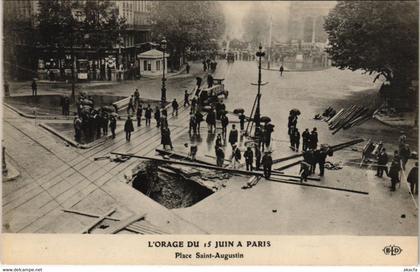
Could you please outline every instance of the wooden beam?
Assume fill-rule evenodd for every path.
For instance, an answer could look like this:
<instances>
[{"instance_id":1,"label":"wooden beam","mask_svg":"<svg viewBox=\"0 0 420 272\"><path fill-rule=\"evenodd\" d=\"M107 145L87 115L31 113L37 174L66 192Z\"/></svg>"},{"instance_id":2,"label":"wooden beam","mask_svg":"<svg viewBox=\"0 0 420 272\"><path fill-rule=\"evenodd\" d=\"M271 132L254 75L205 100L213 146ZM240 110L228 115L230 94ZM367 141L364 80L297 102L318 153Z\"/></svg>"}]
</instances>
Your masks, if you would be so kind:
<instances>
[{"instance_id":1,"label":"wooden beam","mask_svg":"<svg viewBox=\"0 0 420 272\"><path fill-rule=\"evenodd\" d=\"M299 183L288 181L283 179L273 178L269 178L268 180L276 182L284 183L288 184L305 186L309 187L313 187L323 189L328 189L333 190L342 191L360 194L368 195L369 193L367 192L355 190L347 189L343 188L339 188L328 186L324 186L312 184L304 183Z\"/></svg>"},{"instance_id":2,"label":"wooden beam","mask_svg":"<svg viewBox=\"0 0 420 272\"><path fill-rule=\"evenodd\" d=\"M109 216L117 210L114 208L110 210L103 215L98 218L94 223L87 227L80 233L85 234L91 233L90 232L91 230L104 220L105 220L105 218Z\"/></svg>"},{"instance_id":3,"label":"wooden beam","mask_svg":"<svg viewBox=\"0 0 420 272\"><path fill-rule=\"evenodd\" d=\"M264 176L264 175L263 171L249 171L237 169L233 169L220 167L211 165L207 165L203 164L188 162L178 161L166 159L162 159L145 156L136 155L132 154L128 154L115 152L111 152L111 154L118 155L126 156L143 159L156 161L159 162L165 163L176 164L193 167L199 167L225 172L229 172L238 174L249 175ZM289 177L293 177L300 178L299 176L294 176L288 175ZM281 174L276 174L279 176L284 176Z\"/></svg>"},{"instance_id":4,"label":"wooden beam","mask_svg":"<svg viewBox=\"0 0 420 272\"><path fill-rule=\"evenodd\" d=\"M350 141L335 145L329 147L332 148L334 152L335 151L339 150L346 147L359 143L364 141L364 140L359 138L359 139L352 140ZM298 153L300 154L296 154L288 156L283 158L275 159L273 161L273 165L278 163L303 156L303 153Z\"/></svg>"},{"instance_id":5,"label":"wooden beam","mask_svg":"<svg viewBox=\"0 0 420 272\"><path fill-rule=\"evenodd\" d=\"M61 211L65 212L77 214L82 215L89 217L91 217L98 218L102 216L97 214L89 213L82 211L75 210L71 209L64 209ZM114 221L119 221L122 219L107 216L103 218L106 219Z\"/></svg>"},{"instance_id":6,"label":"wooden beam","mask_svg":"<svg viewBox=\"0 0 420 272\"><path fill-rule=\"evenodd\" d=\"M129 225L141 219L145 218L146 214L136 214L138 215L134 215L126 219L119 222L115 225L106 229L105 234L115 234L117 233L128 226Z\"/></svg>"}]
</instances>

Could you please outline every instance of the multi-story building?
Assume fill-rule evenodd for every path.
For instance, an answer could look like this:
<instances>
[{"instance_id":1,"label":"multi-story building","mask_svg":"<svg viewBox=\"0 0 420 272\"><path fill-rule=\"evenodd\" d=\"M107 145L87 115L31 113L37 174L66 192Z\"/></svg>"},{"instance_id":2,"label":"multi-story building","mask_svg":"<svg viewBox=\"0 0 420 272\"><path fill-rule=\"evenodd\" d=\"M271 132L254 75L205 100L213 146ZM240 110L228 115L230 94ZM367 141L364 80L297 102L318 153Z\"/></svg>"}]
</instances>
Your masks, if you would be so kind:
<instances>
[{"instance_id":1,"label":"multi-story building","mask_svg":"<svg viewBox=\"0 0 420 272\"><path fill-rule=\"evenodd\" d=\"M37 42L35 33L36 19L39 12L39 0L15 0L13 1L3 1L4 39L4 64L5 72L13 78L24 77L32 77L47 78L51 76L55 79L69 77L71 73L71 48L60 49L48 47ZM142 44L150 41L150 10L151 2L146 0L128 1L114 0L110 2L118 11L119 16L126 19L126 28L114 45L106 50L87 47L76 47L73 51L78 72L86 74L89 79L106 79L105 71L109 70L108 67L112 68L112 77L115 78L115 71L120 69L124 71L123 75L132 77L139 66L137 55L142 52ZM80 80L86 76L78 77Z\"/></svg>"}]
</instances>

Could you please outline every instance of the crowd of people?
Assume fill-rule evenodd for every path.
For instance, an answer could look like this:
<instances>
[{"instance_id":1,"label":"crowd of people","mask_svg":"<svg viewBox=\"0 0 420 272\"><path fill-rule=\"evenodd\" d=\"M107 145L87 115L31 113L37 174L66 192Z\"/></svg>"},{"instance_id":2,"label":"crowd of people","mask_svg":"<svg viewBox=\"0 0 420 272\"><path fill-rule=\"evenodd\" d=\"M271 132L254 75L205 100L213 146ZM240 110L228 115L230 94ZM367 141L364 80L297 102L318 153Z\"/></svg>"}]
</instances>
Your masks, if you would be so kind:
<instances>
[{"instance_id":1,"label":"crowd of people","mask_svg":"<svg viewBox=\"0 0 420 272\"><path fill-rule=\"evenodd\" d=\"M100 138L103 135L108 135L108 127L109 127L113 138L115 138L116 120L115 108L106 106L95 109L93 97L89 96L82 92L78 97L76 102L77 112L75 115L73 122L75 133L75 138L76 142L80 143ZM63 114L69 114L69 108L68 110L69 100L65 98L63 100Z\"/></svg>"}]
</instances>

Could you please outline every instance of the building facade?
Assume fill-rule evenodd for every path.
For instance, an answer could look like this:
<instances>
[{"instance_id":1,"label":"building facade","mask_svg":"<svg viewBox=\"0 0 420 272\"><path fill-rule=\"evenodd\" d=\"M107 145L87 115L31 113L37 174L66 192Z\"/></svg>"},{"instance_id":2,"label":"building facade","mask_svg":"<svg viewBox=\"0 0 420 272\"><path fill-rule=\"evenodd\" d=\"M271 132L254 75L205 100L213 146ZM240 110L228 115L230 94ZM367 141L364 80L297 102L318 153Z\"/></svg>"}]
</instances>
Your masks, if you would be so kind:
<instances>
[{"instance_id":1,"label":"building facade","mask_svg":"<svg viewBox=\"0 0 420 272\"><path fill-rule=\"evenodd\" d=\"M34 77L42 79L60 80L67 80L71 78L72 52L74 56L74 65L76 69L76 78L80 80L101 80L109 79L108 70L112 70L111 80L116 79L135 78L139 70L140 64L136 56L144 50L144 44L150 41L150 33L151 29L150 18L151 2L146 0L132 1L121 1L115 0L111 1L112 7L118 11L118 15L126 19L126 28L115 42L112 48L102 49L86 47L68 48L48 48L36 41L36 19L39 13L39 0L17 0L15 1L3 1L4 35L4 67L5 75L11 79L28 79Z\"/></svg>"}]
</instances>

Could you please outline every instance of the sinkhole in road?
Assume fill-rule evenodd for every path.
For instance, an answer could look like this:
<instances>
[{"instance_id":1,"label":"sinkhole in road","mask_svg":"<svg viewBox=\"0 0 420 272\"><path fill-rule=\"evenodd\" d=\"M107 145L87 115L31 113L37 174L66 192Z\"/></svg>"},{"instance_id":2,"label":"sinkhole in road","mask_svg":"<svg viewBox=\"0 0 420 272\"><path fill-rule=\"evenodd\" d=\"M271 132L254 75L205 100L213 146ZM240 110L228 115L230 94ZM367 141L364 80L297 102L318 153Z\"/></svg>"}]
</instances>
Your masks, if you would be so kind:
<instances>
[{"instance_id":1,"label":"sinkhole in road","mask_svg":"<svg viewBox=\"0 0 420 272\"><path fill-rule=\"evenodd\" d=\"M171 173L170 171L163 171L159 168L159 164L155 162L143 162L139 167L136 175L132 182L132 187L141 192L145 195L169 209L189 207L199 202L212 194L214 192L206 187L199 184L191 179L185 178L175 173Z\"/></svg>"}]
</instances>

